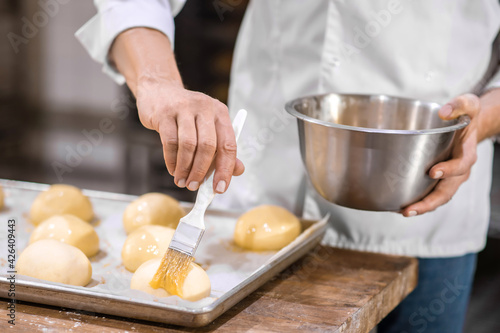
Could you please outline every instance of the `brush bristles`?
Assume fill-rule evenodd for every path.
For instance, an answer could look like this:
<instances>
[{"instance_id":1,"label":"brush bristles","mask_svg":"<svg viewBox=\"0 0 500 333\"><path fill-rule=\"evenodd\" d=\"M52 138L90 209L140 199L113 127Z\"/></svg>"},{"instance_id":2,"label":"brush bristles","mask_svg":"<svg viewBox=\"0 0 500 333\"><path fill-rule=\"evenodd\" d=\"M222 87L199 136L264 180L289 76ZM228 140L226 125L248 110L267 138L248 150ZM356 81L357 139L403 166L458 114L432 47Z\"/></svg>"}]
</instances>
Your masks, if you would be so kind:
<instances>
[{"instance_id":1,"label":"brush bristles","mask_svg":"<svg viewBox=\"0 0 500 333\"><path fill-rule=\"evenodd\" d=\"M181 252L175 250L170 247L166 252L156 273L150 283L150 286L156 289L161 287L166 290L169 294L178 296L182 298L183 296L182 289L185 280L189 272L191 263L195 260L193 257Z\"/></svg>"}]
</instances>

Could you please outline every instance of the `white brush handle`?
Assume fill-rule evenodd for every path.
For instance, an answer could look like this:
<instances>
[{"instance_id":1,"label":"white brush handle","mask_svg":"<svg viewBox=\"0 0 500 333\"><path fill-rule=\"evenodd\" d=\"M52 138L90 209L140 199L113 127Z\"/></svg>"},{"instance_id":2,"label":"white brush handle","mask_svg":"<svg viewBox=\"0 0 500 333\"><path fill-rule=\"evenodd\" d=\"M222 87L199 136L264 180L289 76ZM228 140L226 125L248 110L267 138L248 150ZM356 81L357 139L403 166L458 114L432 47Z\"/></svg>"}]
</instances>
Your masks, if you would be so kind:
<instances>
[{"instance_id":1,"label":"white brush handle","mask_svg":"<svg viewBox=\"0 0 500 333\"><path fill-rule=\"evenodd\" d=\"M203 215L215 196L215 192L213 190L213 182L215 169L204 181L199 188L195 204L192 210L193 214L201 214ZM233 129L235 133L237 143L242 129L247 115L247 111L241 108L236 115L232 123Z\"/></svg>"}]
</instances>

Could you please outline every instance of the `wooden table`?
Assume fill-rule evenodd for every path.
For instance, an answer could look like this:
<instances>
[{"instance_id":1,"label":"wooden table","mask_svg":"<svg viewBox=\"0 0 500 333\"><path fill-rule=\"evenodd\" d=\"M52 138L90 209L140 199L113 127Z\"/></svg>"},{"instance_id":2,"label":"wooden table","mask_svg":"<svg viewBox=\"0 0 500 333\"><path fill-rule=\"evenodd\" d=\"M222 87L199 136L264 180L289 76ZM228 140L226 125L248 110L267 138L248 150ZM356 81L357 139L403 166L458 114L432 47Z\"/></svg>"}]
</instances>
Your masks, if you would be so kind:
<instances>
[{"instance_id":1,"label":"wooden table","mask_svg":"<svg viewBox=\"0 0 500 333\"><path fill-rule=\"evenodd\" d=\"M17 304L15 332L43 332L74 331L117 332L121 331L140 332L210 332L214 331L227 332L290 332L294 331L347 332L368 332L412 291L417 283L418 261L413 258L375 254L318 246L308 255L300 260L229 310L215 321L206 327L191 329L80 311L21 302ZM10 327L7 321L6 300L0 299L0 332L7 332Z\"/></svg>"}]
</instances>

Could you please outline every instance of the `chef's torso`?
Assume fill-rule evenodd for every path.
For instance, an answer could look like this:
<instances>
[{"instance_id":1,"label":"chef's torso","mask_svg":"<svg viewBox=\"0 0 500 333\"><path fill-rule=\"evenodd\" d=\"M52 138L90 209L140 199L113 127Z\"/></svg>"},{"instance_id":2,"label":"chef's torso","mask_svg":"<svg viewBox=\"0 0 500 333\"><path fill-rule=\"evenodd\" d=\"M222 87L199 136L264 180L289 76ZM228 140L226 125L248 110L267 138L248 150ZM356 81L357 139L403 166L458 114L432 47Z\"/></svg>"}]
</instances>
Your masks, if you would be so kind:
<instances>
[{"instance_id":1,"label":"chef's torso","mask_svg":"<svg viewBox=\"0 0 500 333\"><path fill-rule=\"evenodd\" d=\"M296 207L303 206L305 215L314 217L331 213L330 225L325 242L336 246L371 251L427 257L455 256L480 250L484 246L489 218L489 200L493 147L488 139L478 146L478 159L467 182L463 184L450 202L433 212L408 219L394 213L357 211L327 203L308 187L306 196L300 196L304 170L300 158L296 120L284 113L284 102L306 95L331 92L349 93L385 94L444 103L456 96L470 91L480 83L490 60L492 42L500 27L500 6L498 0L306 0L251 0L239 34L232 69L229 107L232 114L242 107L250 111L239 146L239 156L247 166L244 176L234 178L227 193L216 197L213 206L243 210L262 204L277 204L296 211ZM103 64L103 70L120 84L125 80L107 61L107 55L114 39L124 30L140 26L160 30L174 41L174 25L172 17L182 8L185 0L158 0L154 1L130 0L95 0L99 12L77 32L77 37L95 60ZM491 86L500 87L499 72Z\"/></svg>"},{"instance_id":2,"label":"chef's torso","mask_svg":"<svg viewBox=\"0 0 500 333\"><path fill-rule=\"evenodd\" d=\"M232 113L243 107L250 112L241 140L239 156L246 165L246 174L233 180L228 192L214 201L215 206L245 210L260 204L278 204L293 210L304 202L299 193L304 170L300 157L296 120L285 114L283 107L286 101L302 96L327 92L385 94L444 103L456 96L472 90L484 75L491 56L491 46L500 26L500 6L497 0L398 1L392 0L341 1L311 0L252 0L250 4L240 31L233 63L229 105ZM305 208L306 214L316 216L329 212L332 216L325 241L331 245L362 250L429 257L455 256L480 250L484 245L489 216L489 197L493 148L489 139L478 146L478 159L467 182L463 184L450 202L433 212L408 219L394 213L358 211L329 204L308 187Z\"/></svg>"}]
</instances>

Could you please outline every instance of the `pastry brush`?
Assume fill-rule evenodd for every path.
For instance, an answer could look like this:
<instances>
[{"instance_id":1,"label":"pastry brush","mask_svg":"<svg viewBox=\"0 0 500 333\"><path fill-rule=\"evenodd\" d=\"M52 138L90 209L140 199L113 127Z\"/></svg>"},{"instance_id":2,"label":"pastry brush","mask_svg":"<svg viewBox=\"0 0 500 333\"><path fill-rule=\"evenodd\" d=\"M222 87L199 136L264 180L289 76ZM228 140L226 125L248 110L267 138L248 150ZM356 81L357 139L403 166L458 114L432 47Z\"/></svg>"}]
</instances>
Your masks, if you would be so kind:
<instances>
[{"instance_id":1,"label":"pastry brush","mask_svg":"<svg viewBox=\"0 0 500 333\"><path fill-rule=\"evenodd\" d=\"M169 249L180 252L193 258L205 230L204 217L205 212L215 196L215 192L213 190L213 180L215 171L212 172L199 188L195 203L191 211L185 216L181 218L169 246ZM232 123L235 134L236 140L238 140L239 136L247 115L247 110L241 109L237 114Z\"/></svg>"}]
</instances>

